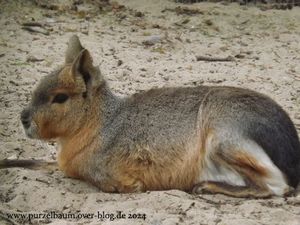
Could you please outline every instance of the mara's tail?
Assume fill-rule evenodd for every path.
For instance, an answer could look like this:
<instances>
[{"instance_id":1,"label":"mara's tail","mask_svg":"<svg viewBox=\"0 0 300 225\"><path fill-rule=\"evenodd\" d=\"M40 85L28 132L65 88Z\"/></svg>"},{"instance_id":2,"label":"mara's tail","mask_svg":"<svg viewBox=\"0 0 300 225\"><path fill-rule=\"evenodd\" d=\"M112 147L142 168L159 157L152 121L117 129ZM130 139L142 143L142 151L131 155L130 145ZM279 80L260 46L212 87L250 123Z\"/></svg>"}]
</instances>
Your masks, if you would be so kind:
<instances>
[{"instance_id":1,"label":"mara's tail","mask_svg":"<svg viewBox=\"0 0 300 225\"><path fill-rule=\"evenodd\" d=\"M26 168L36 170L44 169L47 170L52 170L57 168L57 162L53 161L35 160L34 159L30 160L15 160L3 159L5 160L0 160L0 169L17 167L24 168Z\"/></svg>"}]
</instances>

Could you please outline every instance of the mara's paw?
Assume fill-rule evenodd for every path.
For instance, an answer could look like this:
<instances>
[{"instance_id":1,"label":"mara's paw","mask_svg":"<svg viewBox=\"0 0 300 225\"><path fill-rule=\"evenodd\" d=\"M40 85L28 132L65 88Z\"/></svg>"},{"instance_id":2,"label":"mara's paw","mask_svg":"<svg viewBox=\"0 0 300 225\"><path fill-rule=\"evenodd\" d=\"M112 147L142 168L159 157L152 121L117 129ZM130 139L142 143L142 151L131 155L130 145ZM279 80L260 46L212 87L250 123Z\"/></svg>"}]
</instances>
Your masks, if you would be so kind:
<instances>
[{"instance_id":1,"label":"mara's paw","mask_svg":"<svg viewBox=\"0 0 300 225\"><path fill-rule=\"evenodd\" d=\"M144 192L144 184L140 181L136 181L132 182L129 186L128 184L126 185L119 185L118 188L118 192L121 193L137 193Z\"/></svg>"},{"instance_id":2,"label":"mara's paw","mask_svg":"<svg viewBox=\"0 0 300 225\"><path fill-rule=\"evenodd\" d=\"M210 187L208 182L202 182L197 184L193 187L192 192L192 194L213 194L214 192L213 193Z\"/></svg>"}]
</instances>

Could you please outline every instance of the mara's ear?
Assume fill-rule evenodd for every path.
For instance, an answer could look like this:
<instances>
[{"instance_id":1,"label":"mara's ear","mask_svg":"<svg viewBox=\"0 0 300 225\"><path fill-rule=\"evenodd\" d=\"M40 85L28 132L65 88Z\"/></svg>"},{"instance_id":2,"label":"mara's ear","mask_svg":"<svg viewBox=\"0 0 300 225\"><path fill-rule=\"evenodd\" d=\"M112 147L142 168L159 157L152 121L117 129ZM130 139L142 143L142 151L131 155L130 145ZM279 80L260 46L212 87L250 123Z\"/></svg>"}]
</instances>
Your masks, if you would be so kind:
<instances>
[{"instance_id":1,"label":"mara's ear","mask_svg":"<svg viewBox=\"0 0 300 225\"><path fill-rule=\"evenodd\" d=\"M97 87L103 82L101 74L99 68L93 66L93 61L91 56L88 50L84 49L79 53L79 54L73 63L71 69L71 73L75 81L78 82L79 80L84 81L86 87L86 91L88 91L92 88Z\"/></svg>"},{"instance_id":2,"label":"mara's ear","mask_svg":"<svg viewBox=\"0 0 300 225\"><path fill-rule=\"evenodd\" d=\"M69 40L67 50L65 56L65 64L68 64L73 63L76 58L79 54L84 48L83 48L77 35L73 35Z\"/></svg>"}]
</instances>

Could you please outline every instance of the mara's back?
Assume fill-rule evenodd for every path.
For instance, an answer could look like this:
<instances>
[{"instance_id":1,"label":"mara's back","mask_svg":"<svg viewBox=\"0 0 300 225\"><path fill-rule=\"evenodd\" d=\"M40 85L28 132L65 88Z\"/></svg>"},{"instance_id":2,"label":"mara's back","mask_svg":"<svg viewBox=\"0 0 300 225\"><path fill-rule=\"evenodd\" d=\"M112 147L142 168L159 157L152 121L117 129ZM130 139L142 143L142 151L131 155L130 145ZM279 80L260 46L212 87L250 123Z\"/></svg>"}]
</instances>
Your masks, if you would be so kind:
<instances>
[{"instance_id":1,"label":"mara's back","mask_svg":"<svg viewBox=\"0 0 300 225\"><path fill-rule=\"evenodd\" d=\"M124 121L124 131L127 137L129 137L136 142L142 142L153 146L169 146L182 144L190 140L192 136L196 134L197 119L200 105L205 96L210 89L207 87L180 87L178 88L173 88L155 89L136 94L126 99L124 114L126 114L126 118Z\"/></svg>"}]
</instances>

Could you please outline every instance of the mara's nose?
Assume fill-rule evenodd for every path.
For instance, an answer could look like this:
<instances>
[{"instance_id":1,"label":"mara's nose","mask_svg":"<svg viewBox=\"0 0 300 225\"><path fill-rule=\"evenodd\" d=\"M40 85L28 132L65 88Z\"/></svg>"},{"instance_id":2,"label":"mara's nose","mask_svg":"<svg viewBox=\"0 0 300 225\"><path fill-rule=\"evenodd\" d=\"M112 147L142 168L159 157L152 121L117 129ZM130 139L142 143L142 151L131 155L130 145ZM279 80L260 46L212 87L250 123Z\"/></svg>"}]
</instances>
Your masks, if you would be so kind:
<instances>
[{"instance_id":1,"label":"mara's nose","mask_svg":"<svg viewBox=\"0 0 300 225\"><path fill-rule=\"evenodd\" d=\"M30 112L28 109L24 109L21 113L21 121L24 127L25 128L29 128L31 123Z\"/></svg>"}]
</instances>

